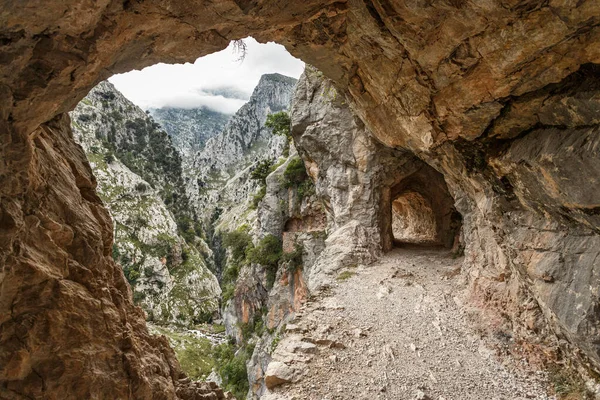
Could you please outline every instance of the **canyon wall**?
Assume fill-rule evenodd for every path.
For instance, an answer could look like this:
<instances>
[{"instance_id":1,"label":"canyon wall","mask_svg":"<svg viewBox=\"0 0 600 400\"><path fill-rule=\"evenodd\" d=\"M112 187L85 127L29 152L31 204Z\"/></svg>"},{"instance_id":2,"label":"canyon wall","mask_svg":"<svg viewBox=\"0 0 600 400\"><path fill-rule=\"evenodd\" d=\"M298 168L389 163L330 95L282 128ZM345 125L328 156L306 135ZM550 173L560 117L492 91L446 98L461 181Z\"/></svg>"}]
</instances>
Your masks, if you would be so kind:
<instances>
[{"instance_id":1,"label":"canyon wall","mask_svg":"<svg viewBox=\"0 0 600 400\"><path fill-rule=\"evenodd\" d=\"M113 258L122 266L125 276L132 287L134 302L145 310L148 320L164 324L190 326L211 320L217 312L221 291L217 279L207 267L213 263L212 252L203 239L203 228L186 194L182 168L183 162L169 136L143 111L128 100L107 81L96 86L70 114L75 139L84 149L98 183L98 194L109 211L114 222L114 243L112 249Z\"/></svg>"},{"instance_id":2,"label":"canyon wall","mask_svg":"<svg viewBox=\"0 0 600 400\"><path fill-rule=\"evenodd\" d=\"M367 0L286 2L275 0L209 2L200 0L184 2L166 0L81 2L73 1L2 3L0 17L0 259L2 270L0 285L0 378L3 397L31 396L65 397L67 388L81 397L174 398L179 370L167 345L147 335L140 310L133 307L130 292L121 271L111 259L112 231L108 215L95 192L95 183L82 150L74 142L65 114L96 84L110 75L159 62L183 62L224 48L230 40L252 35L259 40L275 40L323 72L380 144L409 151L442 174L462 218L466 260L463 269L472 284L472 300L492 309L503 309L498 328L541 343L555 333L569 342L591 369L600 369L598 297L599 220L598 89L600 54L600 5L594 0L518 1L438 1Z\"/></svg>"}]
</instances>

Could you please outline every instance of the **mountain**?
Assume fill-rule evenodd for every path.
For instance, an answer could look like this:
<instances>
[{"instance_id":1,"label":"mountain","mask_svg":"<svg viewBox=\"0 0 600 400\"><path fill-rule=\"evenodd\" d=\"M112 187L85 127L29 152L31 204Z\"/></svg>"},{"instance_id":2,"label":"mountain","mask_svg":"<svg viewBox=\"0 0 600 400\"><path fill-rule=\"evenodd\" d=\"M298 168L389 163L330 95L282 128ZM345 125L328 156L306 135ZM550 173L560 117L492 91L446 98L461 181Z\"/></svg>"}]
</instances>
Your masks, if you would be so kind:
<instances>
[{"instance_id":1,"label":"mountain","mask_svg":"<svg viewBox=\"0 0 600 400\"><path fill-rule=\"evenodd\" d=\"M220 133L208 139L203 149L194 154L190 154L186 161L185 151L181 150L186 164L192 173L186 184L187 193L199 216L209 221L216 209L227 210L236 205L246 202L257 187L257 183L249 178L250 172L259 161L266 159L274 160L283 154L287 144L287 138L273 135L270 130L264 126L268 114L289 109L294 90L297 80L280 74L266 74L261 77L248 102L233 115ZM178 139L174 138L174 142L178 144Z\"/></svg>"},{"instance_id":2,"label":"mountain","mask_svg":"<svg viewBox=\"0 0 600 400\"><path fill-rule=\"evenodd\" d=\"M181 154L185 164L186 160L192 158L194 154L203 149L208 139L215 136L221 132L232 115L222 113L205 108L197 108L189 109L165 107L166 108L154 108L149 110L150 114L156 122L158 122L171 138L173 143Z\"/></svg>"},{"instance_id":3,"label":"mountain","mask_svg":"<svg viewBox=\"0 0 600 400\"><path fill-rule=\"evenodd\" d=\"M182 173L182 159L166 132L148 115L129 101L108 82L102 82L91 91L70 114L75 138L85 150L97 180L99 194L112 215L115 225L113 256L121 264L134 292L134 300L147 312L149 320L186 326L210 319L217 308L220 289L217 280L207 266L213 254L202 239L202 229L186 195Z\"/></svg>"}]
</instances>

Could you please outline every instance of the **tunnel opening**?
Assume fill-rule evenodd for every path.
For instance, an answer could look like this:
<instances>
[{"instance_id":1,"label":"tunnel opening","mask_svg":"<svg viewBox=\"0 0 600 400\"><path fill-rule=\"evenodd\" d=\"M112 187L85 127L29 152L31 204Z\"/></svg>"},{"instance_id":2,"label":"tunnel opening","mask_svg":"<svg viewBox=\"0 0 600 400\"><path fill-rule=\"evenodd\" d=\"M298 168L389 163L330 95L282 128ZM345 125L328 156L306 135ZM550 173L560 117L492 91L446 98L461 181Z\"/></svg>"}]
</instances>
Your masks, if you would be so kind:
<instances>
[{"instance_id":1,"label":"tunnel opening","mask_svg":"<svg viewBox=\"0 0 600 400\"><path fill-rule=\"evenodd\" d=\"M461 248L460 235L462 223L462 217L455 207L453 198L449 191L445 181L443 175L423 162L415 172L401 179L391 187L387 212L389 220L389 233L393 246L417 245L441 247L457 251Z\"/></svg>"}]
</instances>

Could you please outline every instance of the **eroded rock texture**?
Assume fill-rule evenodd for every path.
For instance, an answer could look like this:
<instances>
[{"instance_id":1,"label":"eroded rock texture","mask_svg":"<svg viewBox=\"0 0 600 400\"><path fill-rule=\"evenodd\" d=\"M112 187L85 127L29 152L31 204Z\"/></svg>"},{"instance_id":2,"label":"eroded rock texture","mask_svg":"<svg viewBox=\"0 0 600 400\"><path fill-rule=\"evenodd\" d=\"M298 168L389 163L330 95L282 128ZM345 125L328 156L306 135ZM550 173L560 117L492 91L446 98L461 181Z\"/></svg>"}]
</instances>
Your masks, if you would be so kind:
<instances>
[{"instance_id":1,"label":"eroded rock texture","mask_svg":"<svg viewBox=\"0 0 600 400\"><path fill-rule=\"evenodd\" d=\"M192 61L196 57L224 48L229 40L251 35L260 40L275 40L331 78L378 141L389 146L406 148L441 172L463 218L463 234L466 247L465 269L471 280L475 299L502 307L513 330L543 336L550 328L577 346L596 369L600 366L598 295L599 222L598 89L600 54L600 5L596 0L494 1L313 0L297 2L271 0L203 1L150 0L146 1L27 1L2 3L0 17L1 246L0 333L2 391L61 398L73 391L84 397L174 397L173 379L178 373L170 351L147 336L140 313L133 308L122 274L109 258L112 239L107 215L94 193L95 186L82 152L75 145L61 113L69 111L95 84L112 74L158 62Z\"/></svg>"},{"instance_id":2,"label":"eroded rock texture","mask_svg":"<svg viewBox=\"0 0 600 400\"><path fill-rule=\"evenodd\" d=\"M143 311L132 304L131 292L120 267L112 259L112 221L94 190L96 183L81 148L73 143L68 116L61 116L37 128L27 139L15 136L10 140L3 134L2 194L0 239L2 271L0 298L0 397L8 399L39 398L172 398L181 373L174 355L165 339L151 336L147 333Z\"/></svg>"}]
</instances>

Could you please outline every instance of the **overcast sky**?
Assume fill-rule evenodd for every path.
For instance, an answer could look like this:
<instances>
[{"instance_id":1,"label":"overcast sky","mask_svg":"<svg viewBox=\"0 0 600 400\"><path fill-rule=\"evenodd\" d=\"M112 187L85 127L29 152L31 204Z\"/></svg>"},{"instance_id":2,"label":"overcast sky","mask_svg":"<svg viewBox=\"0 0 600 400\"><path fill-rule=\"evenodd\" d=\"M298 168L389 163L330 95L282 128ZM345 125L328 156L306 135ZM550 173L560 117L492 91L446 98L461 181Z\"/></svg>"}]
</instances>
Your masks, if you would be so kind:
<instances>
[{"instance_id":1,"label":"overcast sky","mask_svg":"<svg viewBox=\"0 0 600 400\"><path fill-rule=\"evenodd\" d=\"M246 57L240 61L231 44L226 50L197 59L194 63L169 65L165 64L158 64L144 69L116 75L110 78L110 82L132 102L144 109L166 107L194 108L204 106L225 113L233 113L245 103L263 74L277 72L298 79L304 68L304 63L290 55L283 46L274 43L260 44L252 38L243 39L247 45ZM226 97L220 94L223 90L227 90Z\"/></svg>"}]
</instances>

